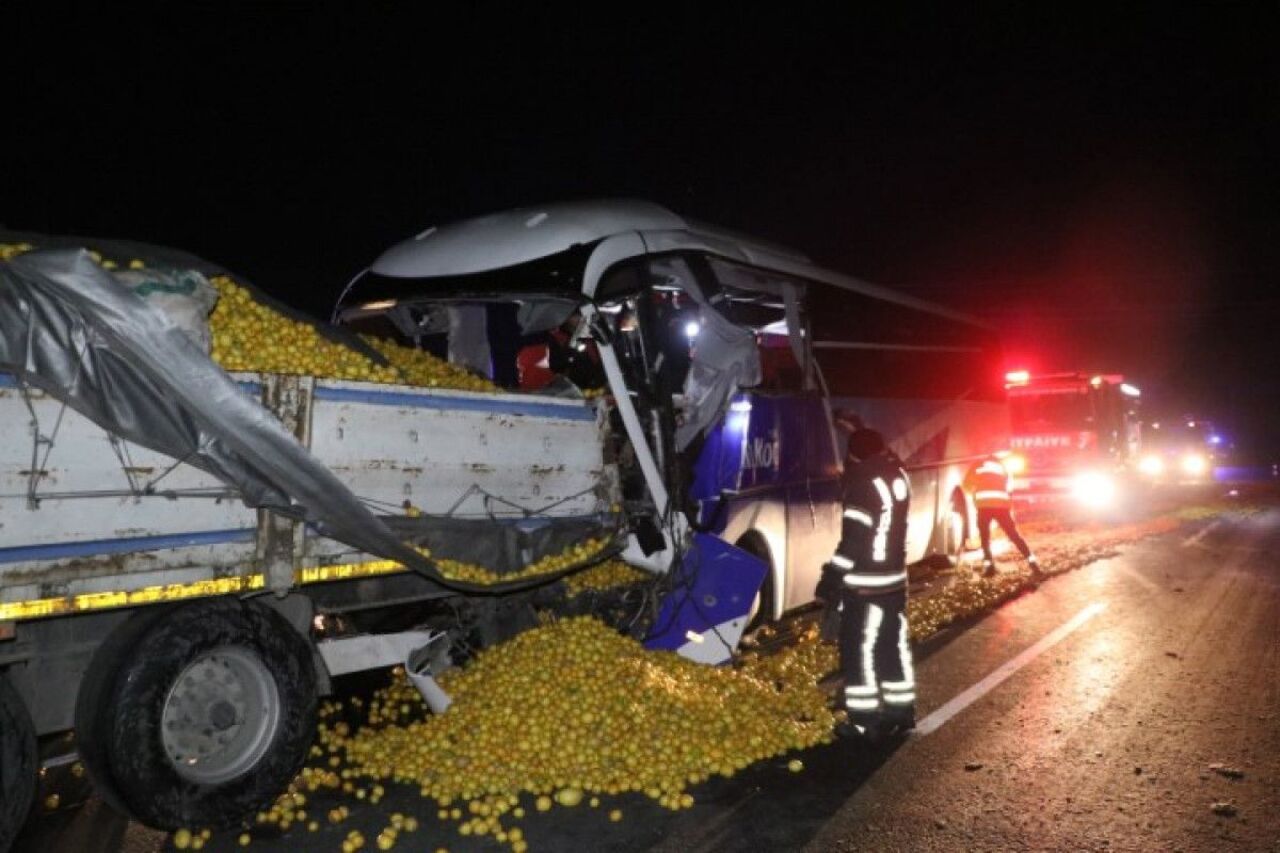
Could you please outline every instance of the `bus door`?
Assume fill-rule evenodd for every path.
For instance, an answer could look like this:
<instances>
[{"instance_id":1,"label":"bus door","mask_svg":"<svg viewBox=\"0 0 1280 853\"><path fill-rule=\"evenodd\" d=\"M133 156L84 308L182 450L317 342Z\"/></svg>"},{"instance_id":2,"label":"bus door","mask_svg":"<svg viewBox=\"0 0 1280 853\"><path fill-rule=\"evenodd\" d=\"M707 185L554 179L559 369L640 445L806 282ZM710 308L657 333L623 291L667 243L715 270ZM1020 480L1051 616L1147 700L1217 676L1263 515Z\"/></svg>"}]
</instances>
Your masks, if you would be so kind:
<instances>
[{"instance_id":1,"label":"bus door","mask_svg":"<svg viewBox=\"0 0 1280 853\"><path fill-rule=\"evenodd\" d=\"M783 434L789 441L781 457L789 469L787 478L787 573L786 606L790 608L811 601L823 566L835 552L841 533L842 498L839 460L835 453L828 410L823 399L818 394L795 394L777 398Z\"/></svg>"}]
</instances>

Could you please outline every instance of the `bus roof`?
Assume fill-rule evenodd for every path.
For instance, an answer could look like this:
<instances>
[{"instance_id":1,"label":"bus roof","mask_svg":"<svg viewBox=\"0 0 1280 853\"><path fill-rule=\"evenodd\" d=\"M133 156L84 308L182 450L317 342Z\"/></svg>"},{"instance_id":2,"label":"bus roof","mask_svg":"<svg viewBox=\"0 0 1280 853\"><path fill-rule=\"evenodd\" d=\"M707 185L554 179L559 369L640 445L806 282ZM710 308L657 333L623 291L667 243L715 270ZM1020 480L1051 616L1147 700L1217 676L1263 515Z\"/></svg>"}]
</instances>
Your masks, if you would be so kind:
<instances>
[{"instance_id":1,"label":"bus roof","mask_svg":"<svg viewBox=\"0 0 1280 853\"><path fill-rule=\"evenodd\" d=\"M651 251L701 250L754 266L874 297L968 324L986 326L968 315L887 288L816 266L807 256L788 248L680 216L659 205L644 200L616 199L559 203L515 209L430 228L382 253L369 268L371 273L384 278L417 280L429 287L429 279L444 279L496 271L545 258L619 234L637 233Z\"/></svg>"}]
</instances>

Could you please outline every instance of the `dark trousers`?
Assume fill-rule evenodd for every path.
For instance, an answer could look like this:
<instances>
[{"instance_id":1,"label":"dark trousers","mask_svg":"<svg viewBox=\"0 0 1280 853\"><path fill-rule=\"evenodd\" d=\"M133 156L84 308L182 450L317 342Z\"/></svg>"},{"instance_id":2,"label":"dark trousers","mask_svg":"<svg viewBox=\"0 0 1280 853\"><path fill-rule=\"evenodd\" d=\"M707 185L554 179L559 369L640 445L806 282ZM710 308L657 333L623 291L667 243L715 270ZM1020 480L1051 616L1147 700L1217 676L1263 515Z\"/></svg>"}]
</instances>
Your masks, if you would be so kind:
<instances>
[{"instance_id":1,"label":"dark trousers","mask_svg":"<svg viewBox=\"0 0 1280 853\"><path fill-rule=\"evenodd\" d=\"M885 712L910 715L913 711L915 696L914 677L905 611L906 590L864 595L845 587L841 592L841 619L839 645L842 672L844 676L844 704L852 720L867 720Z\"/></svg>"},{"instance_id":2,"label":"dark trousers","mask_svg":"<svg viewBox=\"0 0 1280 853\"><path fill-rule=\"evenodd\" d=\"M993 561L990 544L991 522L998 523L1010 540L1025 559L1031 555L1031 551L1027 543L1018 530L1010 508L1005 508L978 508L977 513L977 521L984 560L989 562Z\"/></svg>"}]
</instances>

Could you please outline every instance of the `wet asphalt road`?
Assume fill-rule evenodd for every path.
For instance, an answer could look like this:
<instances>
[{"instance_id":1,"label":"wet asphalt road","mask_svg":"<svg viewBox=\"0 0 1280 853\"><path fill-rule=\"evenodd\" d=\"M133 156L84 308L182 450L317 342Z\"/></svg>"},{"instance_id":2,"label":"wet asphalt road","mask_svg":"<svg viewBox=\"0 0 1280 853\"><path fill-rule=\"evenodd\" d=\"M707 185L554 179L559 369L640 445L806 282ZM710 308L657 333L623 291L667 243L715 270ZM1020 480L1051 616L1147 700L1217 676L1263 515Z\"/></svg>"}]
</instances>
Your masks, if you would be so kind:
<instances>
[{"instance_id":1,"label":"wet asphalt road","mask_svg":"<svg viewBox=\"0 0 1280 853\"><path fill-rule=\"evenodd\" d=\"M670 814L641 797L610 798L601 808L558 809L519 821L533 851L916 850L1280 850L1280 563L1280 508L1231 513L1123 548L1121 555L1056 578L975 623L940 634L917 652L921 724L932 730L877 750L847 741L801 753L806 770L793 774L778 760L698 787L694 809ZM378 808L358 808L342 826L255 841L250 850L338 850L348 830L359 827L371 842L392 811L419 814L425 826L396 845L396 850L510 850L458 835L453 825L442 826L413 790L391 790ZM94 799L82 808L35 822L19 850L148 851L163 847L165 837L119 819ZM204 849L235 849L233 836L225 836ZM610 824L605 811L621 807L625 820ZM1214 803L1230 804L1235 815L1214 814Z\"/></svg>"},{"instance_id":2,"label":"wet asphalt road","mask_svg":"<svg viewBox=\"0 0 1280 853\"><path fill-rule=\"evenodd\" d=\"M804 841L808 849L981 850L1280 850L1280 564L1280 512L1273 510L1254 517L1229 516L1194 533L1181 532L1124 549L1123 555L1052 580L1038 591L997 611L920 663L918 675L926 715L1094 604L1106 608L931 734L913 737ZM1235 817L1214 815L1214 802L1231 802ZM1216 763L1244 774L1235 780L1209 768Z\"/></svg>"}]
</instances>

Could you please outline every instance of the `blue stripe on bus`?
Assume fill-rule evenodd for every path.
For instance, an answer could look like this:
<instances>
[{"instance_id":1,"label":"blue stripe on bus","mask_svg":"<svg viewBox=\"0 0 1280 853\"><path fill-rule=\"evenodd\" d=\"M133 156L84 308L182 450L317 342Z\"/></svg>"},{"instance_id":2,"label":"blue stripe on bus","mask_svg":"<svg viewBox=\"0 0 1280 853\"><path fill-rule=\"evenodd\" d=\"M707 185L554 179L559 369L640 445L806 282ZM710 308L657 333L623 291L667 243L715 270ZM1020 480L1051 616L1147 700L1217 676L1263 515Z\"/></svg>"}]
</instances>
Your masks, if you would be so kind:
<instances>
[{"instance_id":1,"label":"blue stripe on bus","mask_svg":"<svg viewBox=\"0 0 1280 853\"><path fill-rule=\"evenodd\" d=\"M18 562L112 555L147 550L155 550L239 542L252 542L256 535L256 528L240 528L234 529L85 541L42 545L32 545L0 548L0 564Z\"/></svg>"},{"instance_id":2,"label":"blue stripe on bus","mask_svg":"<svg viewBox=\"0 0 1280 853\"><path fill-rule=\"evenodd\" d=\"M595 421L596 415L588 406L559 405L544 403L457 397L438 397L401 392L340 388L316 387L314 397L318 400L441 410L459 410L582 421Z\"/></svg>"}]
</instances>

